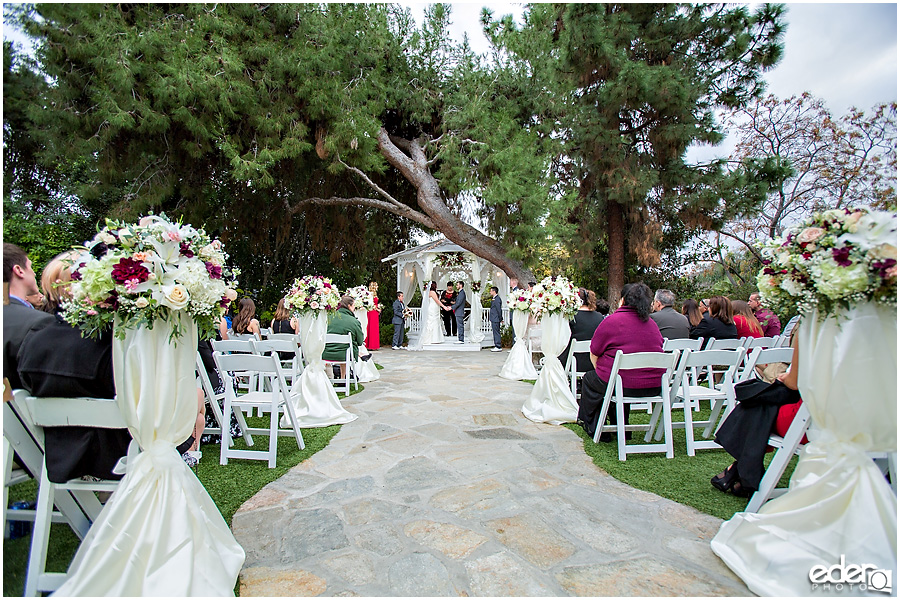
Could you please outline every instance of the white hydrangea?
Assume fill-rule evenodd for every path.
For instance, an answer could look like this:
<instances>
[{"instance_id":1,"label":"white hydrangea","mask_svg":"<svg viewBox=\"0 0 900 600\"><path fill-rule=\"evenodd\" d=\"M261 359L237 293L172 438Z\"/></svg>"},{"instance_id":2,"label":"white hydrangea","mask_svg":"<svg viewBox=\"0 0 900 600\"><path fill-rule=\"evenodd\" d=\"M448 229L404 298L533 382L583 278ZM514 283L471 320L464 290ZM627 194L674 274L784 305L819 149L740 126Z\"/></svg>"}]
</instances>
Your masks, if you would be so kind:
<instances>
[{"instance_id":1,"label":"white hydrangea","mask_svg":"<svg viewBox=\"0 0 900 600\"><path fill-rule=\"evenodd\" d=\"M861 292L867 289L869 282L868 270L865 264L858 263L845 267L839 265L833 261L825 260L811 268L816 281L816 287L821 293L829 298L836 300L853 293Z\"/></svg>"}]
</instances>

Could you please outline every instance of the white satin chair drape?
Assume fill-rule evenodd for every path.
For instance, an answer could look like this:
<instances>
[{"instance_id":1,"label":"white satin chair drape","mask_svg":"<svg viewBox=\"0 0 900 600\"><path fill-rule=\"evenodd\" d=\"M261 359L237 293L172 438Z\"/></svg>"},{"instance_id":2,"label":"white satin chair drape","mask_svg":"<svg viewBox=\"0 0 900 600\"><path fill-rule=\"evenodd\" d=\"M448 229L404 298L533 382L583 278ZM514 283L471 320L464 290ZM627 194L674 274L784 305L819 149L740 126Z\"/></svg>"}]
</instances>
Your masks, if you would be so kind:
<instances>
[{"instance_id":1,"label":"white satin chair drape","mask_svg":"<svg viewBox=\"0 0 900 600\"><path fill-rule=\"evenodd\" d=\"M544 357L544 364L529 398L522 407L523 414L532 421L558 425L564 423L577 421L578 406L572 393L562 365L557 356L565 349L571 335L568 320L561 314L551 314L543 317L541 323L543 333L542 346Z\"/></svg>"},{"instance_id":2,"label":"white satin chair drape","mask_svg":"<svg viewBox=\"0 0 900 600\"><path fill-rule=\"evenodd\" d=\"M297 380L292 384L291 399L300 427L307 428L323 427L338 424L344 424L354 420L358 417L346 411L341 405L332 384L325 371L326 367L322 357L325 346L325 338L327 331L327 315L325 311L315 311L315 313L303 313L299 316L301 348L307 366ZM289 419L284 414L280 423L282 427L290 427Z\"/></svg>"},{"instance_id":3,"label":"white satin chair drape","mask_svg":"<svg viewBox=\"0 0 900 600\"><path fill-rule=\"evenodd\" d=\"M866 451L896 451L897 393L896 310L869 303L859 305L837 319L830 317L820 322L815 312L802 318L798 335L799 350L798 385L803 401L808 404L814 425L793 474L787 493L766 503L757 514L739 513L723 525L712 543L712 550L758 595L811 595L810 568L819 565L826 567L841 563L859 565L869 564L896 572L897 556L897 499ZM862 595L867 592L844 585L844 594ZM824 593L821 586L815 593Z\"/></svg>"},{"instance_id":4,"label":"white satin chair drape","mask_svg":"<svg viewBox=\"0 0 900 600\"><path fill-rule=\"evenodd\" d=\"M195 362L198 334L194 321L179 311L171 318L178 321L185 334L173 344L169 339L173 325L157 319L152 329L142 328L126 331L124 340L113 340L113 362L117 401L130 433L144 451L127 464L127 473L79 548L69 570L70 578L55 594L63 596L231 596L245 556L208 493L175 450L191 434L197 413Z\"/></svg>"},{"instance_id":5,"label":"white satin chair drape","mask_svg":"<svg viewBox=\"0 0 900 600\"><path fill-rule=\"evenodd\" d=\"M527 335L529 311L511 310L513 328L516 333L516 340L499 374L500 377L513 380L537 379L538 375L533 365L531 354L527 342Z\"/></svg>"},{"instance_id":6,"label":"white satin chair drape","mask_svg":"<svg viewBox=\"0 0 900 600\"><path fill-rule=\"evenodd\" d=\"M471 280L467 280L464 288L466 292L468 302L470 303L470 312L468 328L465 334L465 341L468 343L475 343L480 344L486 336L482 330L482 317L481 292L474 292L471 284Z\"/></svg>"},{"instance_id":7,"label":"white satin chair drape","mask_svg":"<svg viewBox=\"0 0 900 600\"><path fill-rule=\"evenodd\" d=\"M357 376L359 382L364 383L377 380L381 377L372 359L366 361L362 360L362 356L367 356L371 353L366 346L363 344L358 347L359 353L359 358L356 362L355 367ZM364 342L367 337L367 319L368 321L367 311L363 310L355 310L354 314L362 327L364 338Z\"/></svg>"}]
</instances>

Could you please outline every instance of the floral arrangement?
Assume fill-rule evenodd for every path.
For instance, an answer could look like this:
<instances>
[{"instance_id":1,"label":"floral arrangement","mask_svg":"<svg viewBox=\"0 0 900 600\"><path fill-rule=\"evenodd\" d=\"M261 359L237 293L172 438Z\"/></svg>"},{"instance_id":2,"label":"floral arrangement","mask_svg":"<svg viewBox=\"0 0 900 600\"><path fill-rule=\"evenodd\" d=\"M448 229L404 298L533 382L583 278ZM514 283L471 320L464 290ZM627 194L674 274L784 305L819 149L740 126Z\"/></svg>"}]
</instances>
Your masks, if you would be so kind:
<instances>
[{"instance_id":1,"label":"floral arrangement","mask_svg":"<svg viewBox=\"0 0 900 600\"><path fill-rule=\"evenodd\" d=\"M374 294L365 286L362 285L347 289L346 294L354 298L354 308L357 310L364 310L368 311L376 309Z\"/></svg>"},{"instance_id":2,"label":"floral arrangement","mask_svg":"<svg viewBox=\"0 0 900 600\"><path fill-rule=\"evenodd\" d=\"M532 299L532 294L530 291L523 289L518 289L508 299L508 305L511 310L527 311L531 309Z\"/></svg>"},{"instance_id":3,"label":"floral arrangement","mask_svg":"<svg viewBox=\"0 0 900 600\"><path fill-rule=\"evenodd\" d=\"M145 216L135 225L109 219L92 240L77 248L81 254L74 260L72 272L71 298L63 304L63 315L66 321L81 328L89 336L94 337L114 323L116 336L123 339L126 330L144 326L152 329L155 319L169 320L175 311L184 311L192 317L204 338L212 337L230 300L228 296L238 284L233 278L239 274L238 269L230 270L226 264L228 258L220 241L211 238L201 229L170 220L164 214ZM175 320L172 339L178 339L183 333Z\"/></svg>"},{"instance_id":4,"label":"floral arrangement","mask_svg":"<svg viewBox=\"0 0 900 600\"><path fill-rule=\"evenodd\" d=\"M469 267L470 260L465 253L457 252L449 252L435 255L435 261L441 268L448 269L464 269Z\"/></svg>"},{"instance_id":5,"label":"floral arrangement","mask_svg":"<svg viewBox=\"0 0 900 600\"><path fill-rule=\"evenodd\" d=\"M858 208L830 210L810 217L796 226L787 229L781 237L768 241L762 248L764 267L756 277L763 303L778 312L796 306L802 315L818 308L822 317L840 312L856 303L870 300L895 306L897 297L897 218L895 213Z\"/></svg>"},{"instance_id":6,"label":"floral arrangement","mask_svg":"<svg viewBox=\"0 0 900 600\"><path fill-rule=\"evenodd\" d=\"M455 284L456 282L461 281L467 279L468 275L465 271L453 271L447 274L447 278Z\"/></svg>"},{"instance_id":7,"label":"floral arrangement","mask_svg":"<svg viewBox=\"0 0 900 600\"><path fill-rule=\"evenodd\" d=\"M560 276L551 276L545 278L531 289L532 300L530 310L538 319L548 314L561 314L568 319L572 318L581 303L577 295L577 289L567 278Z\"/></svg>"},{"instance_id":8,"label":"floral arrangement","mask_svg":"<svg viewBox=\"0 0 900 600\"><path fill-rule=\"evenodd\" d=\"M306 313L320 311L336 312L341 298L337 287L333 285L330 279L319 276L304 276L304 277L296 279L285 295L285 307L297 313Z\"/></svg>"},{"instance_id":9,"label":"floral arrangement","mask_svg":"<svg viewBox=\"0 0 900 600\"><path fill-rule=\"evenodd\" d=\"M481 280L474 280L471 284L472 289L474 293L480 293L482 288L482 284Z\"/></svg>"}]
</instances>

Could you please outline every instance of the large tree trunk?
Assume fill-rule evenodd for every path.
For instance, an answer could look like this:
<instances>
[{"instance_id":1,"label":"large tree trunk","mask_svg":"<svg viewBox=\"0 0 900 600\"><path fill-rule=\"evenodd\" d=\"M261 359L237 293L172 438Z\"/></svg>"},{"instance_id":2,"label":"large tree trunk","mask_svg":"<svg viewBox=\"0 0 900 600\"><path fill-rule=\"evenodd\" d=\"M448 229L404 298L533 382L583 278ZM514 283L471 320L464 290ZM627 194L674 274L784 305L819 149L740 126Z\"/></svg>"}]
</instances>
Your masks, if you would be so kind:
<instances>
[{"instance_id":1,"label":"large tree trunk","mask_svg":"<svg viewBox=\"0 0 900 600\"><path fill-rule=\"evenodd\" d=\"M610 199L607 203L607 210L608 214L607 222L608 260L608 300L612 306L616 306L620 298L622 289L624 285L625 263L625 229L622 205Z\"/></svg>"},{"instance_id":2,"label":"large tree trunk","mask_svg":"<svg viewBox=\"0 0 900 600\"><path fill-rule=\"evenodd\" d=\"M449 240L502 269L511 278L517 278L522 285L535 279L533 273L519 261L511 259L502 245L496 240L482 233L457 217L448 207L441 194L439 182L433 175L422 144L418 141L390 136L383 127L378 134L379 151L417 191L417 204L421 211L399 201L378 186L360 170L345 164L346 168L363 178L382 198L308 198L288 207L293 214L308 204L337 205L360 205L383 209L440 232Z\"/></svg>"}]
</instances>

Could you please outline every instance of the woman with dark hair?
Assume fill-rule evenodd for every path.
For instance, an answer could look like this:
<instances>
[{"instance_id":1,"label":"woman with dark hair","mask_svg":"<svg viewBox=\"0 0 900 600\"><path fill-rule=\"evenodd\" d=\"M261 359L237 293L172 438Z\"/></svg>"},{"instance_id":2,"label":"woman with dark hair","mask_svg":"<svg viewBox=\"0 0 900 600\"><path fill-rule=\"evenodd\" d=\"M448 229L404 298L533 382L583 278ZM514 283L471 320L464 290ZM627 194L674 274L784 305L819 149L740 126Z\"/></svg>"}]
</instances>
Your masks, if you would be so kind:
<instances>
[{"instance_id":1,"label":"woman with dark hair","mask_svg":"<svg viewBox=\"0 0 900 600\"><path fill-rule=\"evenodd\" d=\"M697 326L703 318L699 303L695 300L691 298L684 301L682 305L682 313L688 320L691 327Z\"/></svg>"},{"instance_id":2,"label":"woman with dark hair","mask_svg":"<svg viewBox=\"0 0 900 600\"><path fill-rule=\"evenodd\" d=\"M259 338L260 332L259 322L255 317L256 315L255 304L251 298L245 297L240 301L238 313L233 322L232 329L235 334L253 334Z\"/></svg>"},{"instance_id":3,"label":"woman with dark hair","mask_svg":"<svg viewBox=\"0 0 900 600\"><path fill-rule=\"evenodd\" d=\"M579 341L590 340L597 328L604 318L603 314L596 312L596 298L594 294L584 288L579 288L577 292L582 304L576 312L574 317L569 323L571 334L569 343L559 358L561 364L566 367L572 340ZM576 368L578 372L590 371L592 367L588 355L580 354L576 357Z\"/></svg>"},{"instance_id":4,"label":"woman with dark hair","mask_svg":"<svg viewBox=\"0 0 900 600\"><path fill-rule=\"evenodd\" d=\"M734 315L734 321L737 331L739 337L751 337L756 338L763 337L763 329L747 302L739 300L731 301Z\"/></svg>"},{"instance_id":5,"label":"woman with dark hair","mask_svg":"<svg viewBox=\"0 0 900 600\"><path fill-rule=\"evenodd\" d=\"M690 339L704 338L704 349L707 345L710 338L721 339L738 339L737 329L734 323L731 301L723 296L714 296L709 299L709 309L698 325L691 327L690 334Z\"/></svg>"},{"instance_id":6,"label":"woman with dark hair","mask_svg":"<svg viewBox=\"0 0 900 600\"><path fill-rule=\"evenodd\" d=\"M587 371L582 381L582 395L579 402L578 421L589 435L593 436L598 425L599 414L609 381L613 363L618 349L624 353L647 352L662 352L663 340L658 327L649 317L654 293L644 283L626 284L622 291L622 301L620 307L600 323L592 336L590 360L595 368ZM621 372L624 394L633 397L649 397L661 394L661 379L665 369L634 369ZM611 423L616 424L616 415L611 409L607 417ZM600 441L611 441L612 435L604 432L600 437ZM629 405L623 407L627 426L629 415Z\"/></svg>"}]
</instances>

